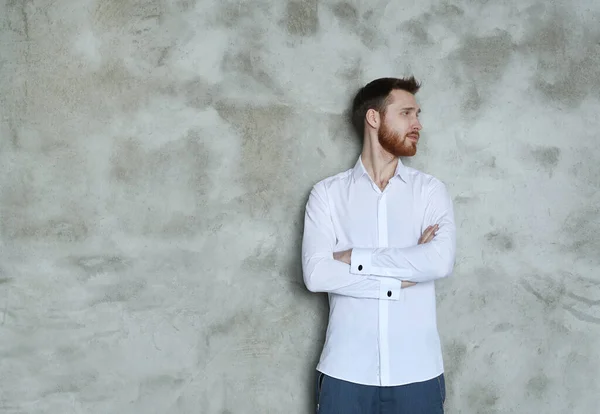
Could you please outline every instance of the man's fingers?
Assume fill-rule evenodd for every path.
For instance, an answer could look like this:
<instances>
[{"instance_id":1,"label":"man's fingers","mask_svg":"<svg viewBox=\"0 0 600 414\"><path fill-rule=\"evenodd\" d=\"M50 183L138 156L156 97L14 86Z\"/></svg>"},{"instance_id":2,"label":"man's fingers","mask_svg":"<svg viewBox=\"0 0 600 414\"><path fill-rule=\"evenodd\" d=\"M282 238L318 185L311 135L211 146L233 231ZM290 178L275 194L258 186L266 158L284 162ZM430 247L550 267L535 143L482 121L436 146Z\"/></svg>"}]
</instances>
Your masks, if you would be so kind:
<instances>
[{"instance_id":1,"label":"man's fingers","mask_svg":"<svg viewBox=\"0 0 600 414\"><path fill-rule=\"evenodd\" d=\"M435 224L437 225L432 225L427 227L423 233L420 239L419 244L427 243L432 240L436 233L439 228L439 225Z\"/></svg>"},{"instance_id":2,"label":"man's fingers","mask_svg":"<svg viewBox=\"0 0 600 414\"><path fill-rule=\"evenodd\" d=\"M433 226L428 226L423 232L421 238L426 238L431 231L433 230Z\"/></svg>"},{"instance_id":3,"label":"man's fingers","mask_svg":"<svg viewBox=\"0 0 600 414\"><path fill-rule=\"evenodd\" d=\"M429 226L427 230L429 233L434 234L439 228L439 227L436 223L436 225Z\"/></svg>"},{"instance_id":4,"label":"man's fingers","mask_svg":"<svg viewBox=\"0 0 600 414\"><path fill-rule=\"evenodd\" d=\"M428 236L429 241L430 241L435 237L436 233L439 228L439 227L437 224L433 226L432 227Z\"/></svg>"},{"instance_id":5,"label":"man's fingers","mask_svg":"<svg viewBox=\"0 0 600 414\"><path fill-rule=\"evenodd\" d=\"M429 239L429 240L434 236L436 229L436 227L434 226L429 226L424 233L424 239Z\"/></svg>"}]
</instances>

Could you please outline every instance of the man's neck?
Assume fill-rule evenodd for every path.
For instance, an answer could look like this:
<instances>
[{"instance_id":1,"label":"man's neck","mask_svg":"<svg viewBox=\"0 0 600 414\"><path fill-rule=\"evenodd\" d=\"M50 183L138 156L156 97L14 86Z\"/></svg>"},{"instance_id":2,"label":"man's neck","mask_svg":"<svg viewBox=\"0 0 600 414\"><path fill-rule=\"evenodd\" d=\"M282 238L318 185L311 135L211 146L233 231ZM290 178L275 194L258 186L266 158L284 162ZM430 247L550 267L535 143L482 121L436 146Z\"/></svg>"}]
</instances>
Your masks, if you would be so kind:
<instances>
[{"instance_id":1,"label":"man's neck","mask_svg":"<svg viewBox=\"0 0 600 414\"><path fill-rule=\"evenodd\" d=\"M381 148L374 149L369 146L364 146L361 156L361 160L366 171L377 186L382 190L386 187L389 180L393 177L397 167L398 162L398 158L389 153Z\"/></svg>"}]
</instances>

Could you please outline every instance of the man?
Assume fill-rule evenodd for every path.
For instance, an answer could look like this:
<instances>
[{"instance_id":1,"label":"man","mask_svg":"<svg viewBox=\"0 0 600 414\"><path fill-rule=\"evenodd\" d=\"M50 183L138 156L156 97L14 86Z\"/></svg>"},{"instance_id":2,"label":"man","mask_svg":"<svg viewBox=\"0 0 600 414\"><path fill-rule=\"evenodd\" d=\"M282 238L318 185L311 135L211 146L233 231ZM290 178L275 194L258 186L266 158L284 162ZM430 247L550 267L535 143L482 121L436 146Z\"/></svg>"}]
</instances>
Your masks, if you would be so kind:
<instances>
[{"instance_id":1,"label":"man","mask_svg":"<svg viewBox=\"0 0 600 414\"><path fill-rule=\"evenodd\" d=\"M422 126L419 120L420 108L414 97L421 85L412 77L406 79L384 78L375 80L360 89L353 102L353 125L364 140L361 154L353 168L318 182L312 189L306 207L302 252L303 278L309 291L328 293L330 310L326 339L317 368L317 413L322 414L363 414L382 413L432 414L443 413L445 386L441 348L436 319L435 280L452 274L455 258L455 225L452 201L444 184L434 177L404 165L399 157L415 156Z\"/></svg>"}]
</instances>

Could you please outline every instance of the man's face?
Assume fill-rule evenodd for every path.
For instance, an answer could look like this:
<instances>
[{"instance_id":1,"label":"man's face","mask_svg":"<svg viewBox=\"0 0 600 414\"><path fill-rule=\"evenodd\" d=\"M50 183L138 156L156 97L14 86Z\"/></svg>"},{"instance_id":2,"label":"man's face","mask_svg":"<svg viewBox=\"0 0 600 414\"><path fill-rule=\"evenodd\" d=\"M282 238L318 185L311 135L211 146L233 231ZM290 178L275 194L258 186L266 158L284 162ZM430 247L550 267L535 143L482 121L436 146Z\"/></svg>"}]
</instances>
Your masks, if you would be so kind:
<instances>
[{"instance_id":1,"label":"man's face","mask_svg":"<svg viewBox=\"0 0 600 414\"><path fill-rule=\"evenodd\" d=\"M382 121L378 133L378 139L381 146L387 151L396 157L407 156L414 156L416 153L416 148L422 127L418 118L420 109L413 94L402 90L393 90L390 94L390 102L386 110L385 115L382 114Z\"/></svg>"}]
</instances>

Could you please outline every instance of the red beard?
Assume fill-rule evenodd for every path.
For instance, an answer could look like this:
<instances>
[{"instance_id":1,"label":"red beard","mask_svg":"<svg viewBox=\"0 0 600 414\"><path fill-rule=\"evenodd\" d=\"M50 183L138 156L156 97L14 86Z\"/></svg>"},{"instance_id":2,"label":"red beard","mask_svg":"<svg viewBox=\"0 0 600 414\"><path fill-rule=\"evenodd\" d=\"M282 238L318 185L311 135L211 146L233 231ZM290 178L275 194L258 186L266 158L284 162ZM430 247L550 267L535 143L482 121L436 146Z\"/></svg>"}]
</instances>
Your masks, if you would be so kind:
<instances>
[{"instance_id":1,"label":"red beard","mask_svg":"<svg viewBox=\"0 0 600 414\"><path fill-rule=\"evenodd\" d=\"M417 150L416 143L406 138L406 135L403 139L398 133L394 132L387 127L384 120L378 132L378 139L381 146L388 152L397 157L403 157L414 156ZM418 132L414 133L418 135Z\"/></svg>"}]
</instances>

